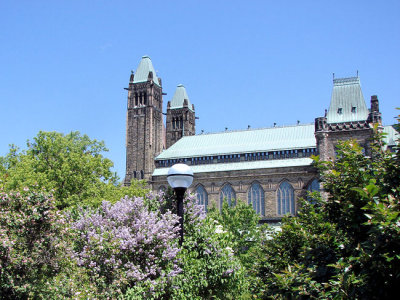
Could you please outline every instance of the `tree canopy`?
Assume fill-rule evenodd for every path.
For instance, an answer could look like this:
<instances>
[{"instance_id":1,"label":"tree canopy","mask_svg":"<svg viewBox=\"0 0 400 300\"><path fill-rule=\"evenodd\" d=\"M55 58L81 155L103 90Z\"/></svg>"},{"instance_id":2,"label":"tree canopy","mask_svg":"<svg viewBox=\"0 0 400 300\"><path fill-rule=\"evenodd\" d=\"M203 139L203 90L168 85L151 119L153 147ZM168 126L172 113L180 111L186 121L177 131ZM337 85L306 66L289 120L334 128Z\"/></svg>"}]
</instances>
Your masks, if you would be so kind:
<instances>
[{"instance_id":1,"label":"tree canopy","mask_svg":"<svg viewBox=\"0 0 400 300\"><path fill-rule=\"evenodd\" d=\"M111 170L113 163L101 154L108 151L103 142L92 140L86 135L82 135L78 132L72 132L66 135L56 132L46 132L40 131L32 141L28 141L26 150L20 151L16 146L11 146L9 153L0 160L1 165L0 172L1 185L4 190L20 190L26 187L32 190L44 190L54 194L58 209L99 198L105 191L105 184L116 185L118 177Z\"/></svg>"},{"instance_id":2,"label":"tree canopy","mask_svg":"<svg viewBox=\"0 0 400 300\"><path fill-rule=\"evenodd\" d=\"M361 148L354 139L340 143L337 148L337 157L335 161L320 161L316 156L315 161L320 171L322 184L327 194L327 200L314 193L312 201L302 201L298 216L285 218L283 222L282 231L264 245L264 257L259 265L259 274L263 279L267 289L264 296L273 296L301 298L327 299L390 299L397 290L397 285L400 281L400 188L399 184L400 172L400 158L399 147L395 148L393 153L385 149L382 140L382 136L377 129L376 134L371 142L372 156L365 156Z\"/></svg>"}]
</instances>

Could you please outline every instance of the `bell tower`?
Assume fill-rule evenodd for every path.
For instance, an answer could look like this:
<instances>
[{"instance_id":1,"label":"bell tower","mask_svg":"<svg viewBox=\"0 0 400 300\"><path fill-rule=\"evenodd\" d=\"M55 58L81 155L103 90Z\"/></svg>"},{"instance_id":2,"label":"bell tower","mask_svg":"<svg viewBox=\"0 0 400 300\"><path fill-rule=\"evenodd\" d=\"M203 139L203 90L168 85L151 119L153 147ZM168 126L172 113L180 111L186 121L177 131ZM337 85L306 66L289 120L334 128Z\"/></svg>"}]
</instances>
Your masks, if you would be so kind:
<instances>
[{"instance_id":1,"label":"bell tower","mask_svg":"<svg viewBox=\"0 0 400 300\"><path fill-rule=\"evenodd\" d=\"M158 78L151 61L148 56L143 56L135 73L131 72L128 90L126 133L126 171L124 184L129 185L132 179L144 179L149 181L155 168L154 158L164 149L164 131L162 111L162 87L161 78Z\"/></svg>"},{"instance_id":2,"label":"bell tower","mask_svg":"<svg viewBox=\"0 0 400 300\"><path fill-rule=\"evenodd\" d=\"M195 114L194 105L190 103L190 101L185 88L182 84L179 84L176 89L175 93L171 101L168 101L167 108L166 133L166 143L167 149L184 136L195 135Z\"/></svg>"}]
</instances>

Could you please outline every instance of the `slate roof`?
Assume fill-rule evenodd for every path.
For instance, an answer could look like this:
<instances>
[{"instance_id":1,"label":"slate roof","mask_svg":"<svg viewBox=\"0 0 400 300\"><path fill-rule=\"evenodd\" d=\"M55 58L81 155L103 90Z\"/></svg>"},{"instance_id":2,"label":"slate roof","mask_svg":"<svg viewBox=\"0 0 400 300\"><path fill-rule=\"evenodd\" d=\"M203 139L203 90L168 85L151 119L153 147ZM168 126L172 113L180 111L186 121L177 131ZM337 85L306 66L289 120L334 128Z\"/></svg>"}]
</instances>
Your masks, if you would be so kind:
<instances>
[{"instance_id":1,"label":"slate roof","mask_svg":"<svg viewBox=\"0 0 400 300\"><path fill-rule=\"evenodd\" d=\"M242 170L261 169L279 168L286 167L311 166L312 162L312 158L292 158L291 159L269 160L253 161L249 161L234 163L221 163L215 164L193 165L190 166L194 174L208 172L238 171ZM156 168L151 176L163 176L168 174L169 167L164 168Z\"/></svg>"},{"instance_id":2,"label":"slate roof","mask_svg":"<svg viewBox=\"0 0 400 300\"><path fill-rule=\"evenodd\" d=\"M135 74L134 75L134 79L133 83L146 82L147 82L150 70L153 74L153 79L154 83L160 86L159 80L156 74L156 72L149 56L145 55L146 56L143 56L140 62Z\"/></svg>"},{"instance_id":3,"label":"slate roof","mask_svg":"<svg viewBox=\"0 0 400 300\"><path fill-rule=\"evenodd\" d=\"M316 148L316 141L314 135L314 124L307 124L303 125L296 125L292 126L278 127L237 131L230 131L217 133L203 134L183 137L169 148L156 157L156 160L196 157L219 155L247 153L310 148Z\"/></svg>"},{"instance_id":4,"label":"slate roof","mask_svg":"<svg viewBox=\"0 0 400 300\"><path fill-rule=\"evenodd\" d=\"M337 123L357 121L367 120L369 111L366 106L362 91L359 77L350 77L348 78L339 78L333 80L333 90L329 109L327 115L327 123Z\"/></svg>"},{"instance_id":5,"label":"slate roof","mask_svg":"<svg viewBox=\"0 0 400 300\"><path fill-rule=\"evenodd\" d=\"M173 109L182 108L184 103L184 100L187 99L188 103L188 107L191 111L192 109L192 104L191 104L187 93L185 87L181 84L179 84L176 89L175 93L171 101L170 105L170 109Z\"/></svg>"}]
</instances>

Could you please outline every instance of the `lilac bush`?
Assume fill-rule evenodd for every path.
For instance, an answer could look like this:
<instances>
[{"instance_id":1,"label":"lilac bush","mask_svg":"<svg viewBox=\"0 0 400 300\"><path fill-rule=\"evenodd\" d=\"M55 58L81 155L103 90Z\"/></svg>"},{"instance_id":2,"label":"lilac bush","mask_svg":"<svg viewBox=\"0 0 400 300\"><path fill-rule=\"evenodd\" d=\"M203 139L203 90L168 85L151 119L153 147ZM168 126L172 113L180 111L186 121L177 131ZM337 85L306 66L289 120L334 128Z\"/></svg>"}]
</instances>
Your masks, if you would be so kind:
<instances>
[{"instance_id":1,"label":"lilac bush","mask_svg":"<svg viewBox=\"0 0 400 300\"><path fill-rule=\"evenodd\" d=\"M4 299L11 298L37 298L41 294L46 293L46 287L42 284L60 272L62 262L61 259L64 248L63 241L59 238L68 234L65 221L62 215L55 207L55 200L51 197L25 189L21 192L0 193L0 298Z\"/></svg>"},{"instance_id":2,"label":"lilac bush","mask_svg":"<svg viewBox=\"0 0 400 300\"><path fill-rule=\"evenodd\" d=\"M159 209L162 201L161 195L151 193L146 197L124 198L114 204L104 201L99 209L83 211L82 215L72 226L77 235L74 257L79 265L86 269L92 281L97 287L99 293L106 297L113 297L124 292L128 287L145 284L156 289L166 284L181 271L177 264L176 257L179 250L177 243L178 227L176 227L178 220L177 216L169 211L161 213Z\"/></svg>"}]
</instances>

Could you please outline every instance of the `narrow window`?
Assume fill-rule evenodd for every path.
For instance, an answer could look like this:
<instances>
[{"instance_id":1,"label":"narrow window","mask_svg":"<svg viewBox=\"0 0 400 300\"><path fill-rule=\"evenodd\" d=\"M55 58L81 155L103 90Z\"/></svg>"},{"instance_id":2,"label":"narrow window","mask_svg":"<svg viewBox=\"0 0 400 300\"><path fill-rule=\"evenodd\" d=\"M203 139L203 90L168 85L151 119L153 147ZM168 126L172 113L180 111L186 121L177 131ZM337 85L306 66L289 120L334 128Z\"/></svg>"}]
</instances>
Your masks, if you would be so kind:
<instances>
[{"instance_id":1,"label":"narrow window","mask_svg":"<svg viewBox=\"0 0 400 300\"><path fill-rule=\"evenodd\" d=\"M265 206L264 195L264 191L261 186L257 183L253 183L250 188L248 192L248 204L252 206L256 213L261 215L264 216Z\"/></svg>"},{"instance_id":2,"label":"narrow window","mask_svg":"<svg viewBox=\"0 0 400 300\"><path fill-rule=\"evenodd\" d=\"M320 190L320 185L317 179L313 179L311 183L310 182L308 186L307 187L307 191L311 193L311 192L315 192L315 191L319 192ZM312 201L311 197L307 196L307 200L310 201Z\"/></svg>"},{"instance_id":3,"label":"narrow window","mask_svg":"<svg viewBox=\"0 0 400 300\"><path fill-rule=\"evenodd\" d=\"M223 201L226 200L229 206L235 206L236 204L236 197L235 192L230 184L226 184L221 190L220 195L220 207L222 210Z\"/></svg>"},{"instance_id":4,"label":"narrow window","mask_svg":"<svg viewBox=\"0 0 400 300\"><path fill-rule=\"evenodd\" d=\"M351 109L352 113L356 113L357 111L356 107L352 107L352 111Z\"/></svg>"},{"instance_id":5,"label":"narrow window","mask_svg":"<svg viewBox=\"0 0 400 300\"><path fill-rule=\"evenodd\" d=\"M205 189L202 185L199 185L196 190L197 200L197 204L200 205L204 206L205 211L207 211L208 201L208 195Z\"/></svg>"},{"instance_id":6,"label":"narrow window","mask_svg":"<svg viewBox=\"0 0 400 300\"><path fill-rule=\"evenodd\" d=\"M277 191L277 214L280 215L284 215L288 213L294 215L295 211L294 193L294 189L288 181L283 181L280 185Z\"/></svg>"}]
</instances>

